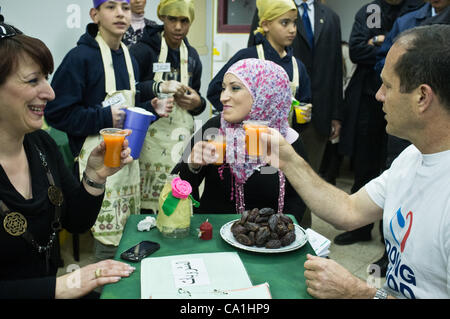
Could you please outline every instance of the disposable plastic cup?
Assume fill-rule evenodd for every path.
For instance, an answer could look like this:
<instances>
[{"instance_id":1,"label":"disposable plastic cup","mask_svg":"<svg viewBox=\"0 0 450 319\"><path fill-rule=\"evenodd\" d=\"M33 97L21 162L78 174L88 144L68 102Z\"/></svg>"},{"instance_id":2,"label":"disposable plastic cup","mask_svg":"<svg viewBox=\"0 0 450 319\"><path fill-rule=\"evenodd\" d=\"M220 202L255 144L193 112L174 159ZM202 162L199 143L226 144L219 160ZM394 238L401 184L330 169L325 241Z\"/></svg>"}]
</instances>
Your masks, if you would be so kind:
<instances>
[{"instance_id":1,"label":"disposable plastic cup","mask_svg":"<svg viewBox=\"0 0 450 319\"><path fill-rule=\"evenodd\" d=\"M310 104L300 103L300 105L295 105L294 107L296 115L296 119L297 123L302 124L304 124L310 121L311 115L311 111L312 105Z\"/></svg>"},{"instance_id":2,"label":"disposable plastic cup","mask_svg":"<svg viewBox=\"0 0 450 319\"><path fill-rule=\"evenodd\" d=\"M110 167L119 167L121 163L121 157L122 147L125 137L128 132L122 129L114 128L105 128L100 131L106 145L106 151L104 157L104 165Z\"/></svg>"},{"instance_id":3,"label":"disposable plastic cup","mask_svg":"<svg viewBox=\"0 0 450 319\"><path fill-rule=\"evenodd\" d=\"M263 152L263 146L260 140L260 134L263 132L268 132L268 127L269 121L244 121L243 125L246 135L246 148L247 152L250 157L257 157L262 156Z\"/></svg>"},{"instance_id":4,"label":"disposable plastic cup","mask_svg":"<svg viewBox=\"0 0 450 319\"><path fill-rule=\"evenodd\" d=\"M174 94L172 93L157 93L157 97L159 100L163 100L167 99L171 97L173 97Z\"/></svg>"},{"instance_id":5,"label":"disposable plastic cup","mask_svg":"<svg viewBox=\"0 0 450 319\"><path fill-rule=\"evenodd\" d=\"M208 143L211 143L215 148L215 152L218 156L217 161L213 164L218 165L222 165L224 162L225 155L226 149L226 140L225 136L221 135L212 135L208 137Z\"/></svg>"},{"instance_id":6,"label":"disposable plastic cup","mask_svg":"<svg viewBox=\"0 0 450 319\"><path fill-rule=\"evenodd\" d=\"M139 159L142 148L148 129L150 125L156 118L154 114L142 108L134 107L125 109L126 115L124 125L124 129L129 129L133 132L126 138L129 142L129 146L131 150L131 154L130 154L133 159Z\"/></svg>"},{"instance_id":7,"label":"disposable plastic cup","mask_svg":"<svg viewBox=\"0 0 450 319\"><path fill-rule=\"evenodd\" d=\"M158 99L157 103L160 108L165 108L165 107L167 103L168 98L174 97L172 96L175 94L171 93L157 93L157 97Z\"/></svg>"}]
</instances>

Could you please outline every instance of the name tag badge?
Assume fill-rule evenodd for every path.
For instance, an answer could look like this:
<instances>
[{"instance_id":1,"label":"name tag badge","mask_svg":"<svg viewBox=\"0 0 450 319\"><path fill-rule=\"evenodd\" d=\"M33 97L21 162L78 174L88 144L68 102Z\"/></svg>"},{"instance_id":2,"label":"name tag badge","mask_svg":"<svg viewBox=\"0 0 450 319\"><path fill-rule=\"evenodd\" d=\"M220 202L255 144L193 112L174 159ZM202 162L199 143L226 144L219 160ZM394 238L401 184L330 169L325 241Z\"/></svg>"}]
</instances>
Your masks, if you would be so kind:
<instances>
[{"instance_id":1,"label":"name tag badge","mask_svg":"<svg viewBox=\"0 0 450 319\"><path fill-rule=\"evenodd\" d=\"M127 101L122 93L118 93L113 96L102 102L102 106L104 107L122 105Z\"/></svg>"},{"instance_id":2,"label":"name tag badge","mask_svg":"<svg viewBox=\"0 0 450 319\"><path fill-rule=\"evenodd\" d=\"M171 64L169 63L153 63L153 71L154 73L161 72L171 72Z\"/></svg>"}]
</instances>

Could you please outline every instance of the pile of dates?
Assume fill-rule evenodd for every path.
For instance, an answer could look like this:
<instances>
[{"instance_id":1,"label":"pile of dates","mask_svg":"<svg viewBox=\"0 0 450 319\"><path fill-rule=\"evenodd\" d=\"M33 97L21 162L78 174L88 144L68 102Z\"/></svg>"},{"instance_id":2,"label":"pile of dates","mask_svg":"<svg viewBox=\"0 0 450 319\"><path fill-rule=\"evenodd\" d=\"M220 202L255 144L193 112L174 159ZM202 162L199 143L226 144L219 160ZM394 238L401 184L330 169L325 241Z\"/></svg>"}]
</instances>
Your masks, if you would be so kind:
<instances>
[{"instance_id":1,"label":"pile of dates","mask_svg":"<svg viewBox=\"0 0 450 319\"><path fill-rule=\"evenodd\" d=\"M265 247L270 249L274 249L286 246L295 241L295 228L292 219L281 213L277 213L271 208L263 208L261 209L255 208L249 211L244 211L240 220L237 220L231 227L231 231L238 242L244 245L249 246Z\"/></svg>"}]
</instances>

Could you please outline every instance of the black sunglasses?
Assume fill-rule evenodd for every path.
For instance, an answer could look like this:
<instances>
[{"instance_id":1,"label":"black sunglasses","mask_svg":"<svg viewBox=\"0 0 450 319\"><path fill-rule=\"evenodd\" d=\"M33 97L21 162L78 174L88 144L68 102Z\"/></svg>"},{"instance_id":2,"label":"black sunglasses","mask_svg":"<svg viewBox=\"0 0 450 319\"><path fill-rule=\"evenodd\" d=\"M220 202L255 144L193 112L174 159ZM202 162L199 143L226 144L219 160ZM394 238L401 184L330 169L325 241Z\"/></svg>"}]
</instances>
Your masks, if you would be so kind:
<instances>
[{"instance_id":1,"label":"black sunglasses","mask_svg":"<svg viewBox=\"0 0 450 319\"><path fill-rule=\"evenodd\" d=\"M0 21L0 40L4 39L5 38L9 38L18 35L23 33L18 29L10 25L4 23Z\"/></svg>"}]
</instances>

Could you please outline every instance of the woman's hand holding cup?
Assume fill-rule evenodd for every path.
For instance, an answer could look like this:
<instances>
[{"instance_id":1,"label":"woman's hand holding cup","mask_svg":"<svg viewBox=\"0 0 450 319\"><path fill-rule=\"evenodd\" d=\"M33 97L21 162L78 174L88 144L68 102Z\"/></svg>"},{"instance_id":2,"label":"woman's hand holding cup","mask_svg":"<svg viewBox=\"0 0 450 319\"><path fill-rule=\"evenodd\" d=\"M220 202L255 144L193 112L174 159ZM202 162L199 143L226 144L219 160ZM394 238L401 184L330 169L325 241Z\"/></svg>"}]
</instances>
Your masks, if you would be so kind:
<instances>
[{"instance_id":1,"label":"woman's hand holding cup","mask_svg":"<svg viewBox=\"0 0 450 319\"><path fill-rule=\"evenodd\" d=\"M85 172L87 176L95 182L99 184L103 184L106 182L106 178L116 173L123 167L133 161L133 158L130 156L131 150L128 146L128 140L124 138L121 146L120 153L120 164L116 167L110 167L105 165L106 145L105 141L102 141L97 147L93 149L89 156L86 167ZM123 130L126 136L131 135L131 130Z\"/></svg>"},{"instance_id":2,"label":"woman's hand holding cup","mask_svg":"<svg viewBox=\"0 0 450 319\"><path fill-rule=\"evenodd\" d=\"M193 148L189 158L189 162L188 165L194 170L198 169L203 166L214 163L218 160L218 155L216 151L216 147L211 143L205 141L201 141L196 143Z\"/></svg>"}]
</instances>

